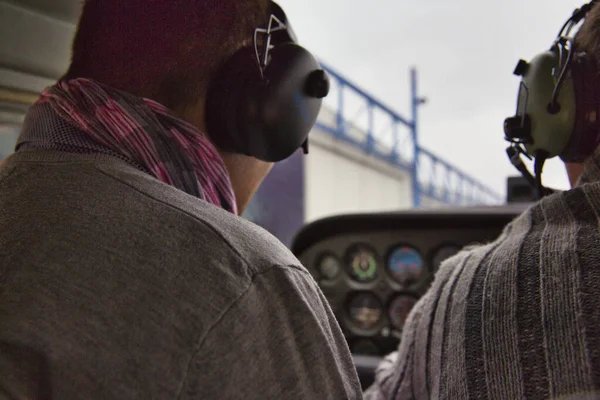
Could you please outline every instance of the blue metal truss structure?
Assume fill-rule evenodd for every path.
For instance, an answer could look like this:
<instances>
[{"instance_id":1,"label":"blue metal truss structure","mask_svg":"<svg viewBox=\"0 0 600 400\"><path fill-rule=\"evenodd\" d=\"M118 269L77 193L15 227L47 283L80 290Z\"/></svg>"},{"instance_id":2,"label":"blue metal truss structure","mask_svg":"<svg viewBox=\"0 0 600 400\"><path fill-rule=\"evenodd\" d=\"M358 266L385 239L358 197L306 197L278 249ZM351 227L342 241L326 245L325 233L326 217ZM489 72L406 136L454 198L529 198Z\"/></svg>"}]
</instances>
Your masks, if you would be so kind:
<instances>
[{"instance_id":1,"label":"blue metal truss structure","mask_svg":"<svg viewBox=\"0 0 600 400\"><path fill-rule=\"evenodd\" d=\"M418 142L418 108L426 101L418 93L416 69L411 69L411 119L405 118L357 86L329 67L325 67L331 77L331 91L325 102L326 115L322 115L317 123L321 129L375 157L411 173L414 208L421 206L424 197L449 205L467 205L498 204L504 201L501 196L466 173L453 166L447 161L420 146Z\"/></svg>"}]
</instances>

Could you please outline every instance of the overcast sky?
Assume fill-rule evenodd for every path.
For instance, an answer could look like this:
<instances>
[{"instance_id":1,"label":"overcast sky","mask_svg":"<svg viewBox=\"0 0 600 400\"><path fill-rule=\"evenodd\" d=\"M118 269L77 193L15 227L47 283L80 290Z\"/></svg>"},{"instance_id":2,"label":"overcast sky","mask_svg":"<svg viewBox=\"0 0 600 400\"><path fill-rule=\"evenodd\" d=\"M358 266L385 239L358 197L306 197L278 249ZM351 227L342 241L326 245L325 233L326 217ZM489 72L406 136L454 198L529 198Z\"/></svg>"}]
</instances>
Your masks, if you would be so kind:
<instances>
[{"instance_id":1,"label":"overcast sky","mask_svg":"<svg viewBox=\"0 0 600 400\"><path fill-rule=\"evenodd\" d=\"M516 173L506 158L502 124L505 117L514 114L519 79L511 74L519 58L529 59L550 46L561 26L575 8L582 5L583 1L561 0L439 0L417 1L395 0L280 0L302 44L316 54L320 61L334 68L403 115L409 118L409 70L412 65L418 68L421 94L429 99L420 112L420 142L422 146L447 159L499 192L505 193L505 178ZM564 189L568 187L564 166L557 158L548 162L543 177L546 185Z\"/></svg>"}]
</instances>

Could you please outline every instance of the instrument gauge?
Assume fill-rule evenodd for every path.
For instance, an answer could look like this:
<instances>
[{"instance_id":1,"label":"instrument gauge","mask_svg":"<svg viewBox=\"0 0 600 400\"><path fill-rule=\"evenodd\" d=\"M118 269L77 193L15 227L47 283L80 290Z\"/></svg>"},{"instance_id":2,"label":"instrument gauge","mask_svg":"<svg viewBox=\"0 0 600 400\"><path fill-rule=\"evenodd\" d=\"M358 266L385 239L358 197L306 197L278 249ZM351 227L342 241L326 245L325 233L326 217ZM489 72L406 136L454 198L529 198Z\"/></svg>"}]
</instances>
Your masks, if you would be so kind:
<instances>
[{"instance_id":1,"label":"instrument gauge","mask_svg":"<svg viewBox=\"0 0 600 400\"><path fill-rule=\"evenodd\" d=\"M439 248L435 252L432 258L432 262L433 270L436 271L445 260L451 257L461 251L461 247L456 245L446 245Z\"/></svg>"},{"instance_id":2,"label":"instrument gauge","mask_svg":"<svg viewBox=\"0 0 600 400\"><path fill-rule=\"evenodd\" d=\"M317 266L320 275L323 279L328 280L333 280L339 275L341 268L340 262L334 255L328 254L323 254L319 259Z\"/></svg>"},{"instance_id":3,"label":"instrument gauge","mask_svg":"<svg viewBox=\"0 0 600 400\"><path fill-rule=\"evenodd\" d=\"M420 279L424 265L423 259L417 250L408 246L401 246L392 251L388 258L387 271L394 280L402 285L409 285L415 283Z\"/></svg>"},{"instance_id":4,"label":"instrument gauge","mask_svg":"<svg viewBox=\"0 0 600 400\"><path fill-rule=\"evenodd\" d=\"M373 280L377 275L377 271L378 267L375 252L366 245L355 245L348 250L346 263L349 275L355 280L359 282L368 282Z\"/></svg>"},{"instance_id":5,"label":"instrument gauge","mask_svg":"<svg viewBox=\"0 0 600 400\"><path fill-rule=\"evenodd\" d=\"M376 296L370 293L356 293L350 297L347 306L347 311L353 325L364 330L370 330L376 327L382 318L383 312L382 304Z\"/></svg>"},{"instance_id":6,"label":"instrument gauge","mask_svg":"<svg viewBox=\"0 0 600 400\"><path fill-rule=\"evenodd\" d=\"M390 303L388 309L388 316L393 327L401 331L410 312L414 306L417 302L416 298L410 295L401 295L394 298Z\"/></svg>"}]
</instances>

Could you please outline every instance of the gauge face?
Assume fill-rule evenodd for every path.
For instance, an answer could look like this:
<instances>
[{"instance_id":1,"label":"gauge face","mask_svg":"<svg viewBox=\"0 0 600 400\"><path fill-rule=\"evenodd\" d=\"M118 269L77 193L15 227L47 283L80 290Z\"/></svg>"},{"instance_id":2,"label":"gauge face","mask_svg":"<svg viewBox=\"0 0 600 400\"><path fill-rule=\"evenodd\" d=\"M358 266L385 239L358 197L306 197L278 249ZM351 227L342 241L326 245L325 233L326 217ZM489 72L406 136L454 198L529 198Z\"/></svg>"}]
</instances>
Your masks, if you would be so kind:
<instances>
[{"instance_id":1,"label":"gauge face","mask_svg":"<svg viewBox=\"0 0 600 400\"><path fill-rule=\"evenodd\" d=\"M432 264L435 272L439 268L442 262L460 252L461 247L454 245L447 245L438 249L434 254L432 260Z\"/></svg>"},{"instance_id":2,"label":"gauge face","mask_svg":"<svg viewBox=\"0 0 600 400\"><path fill-rule=\"evenodd\" d=\"M381 303L373 294L367 293L359 293L353 295L350 299L347 305L348 313L353 324L360 329L369 330L377 326L382 317L383 312Z\"/></svg>"},{"instance_id":3,"label":"gauge face","mask_svg":"<svg viewBox=\"0 0 600 400\"><path fill-rule=\"evenodd\" d=\"M402 295L395 298L390 304L388 310L388 315L391 323L393 327L399 330L402 330L407 317L417 301L415 297L408 295Z\"/></svg>"},{"instance_id":4,"label":"gauge face","mask_svg":"<svg viewBox=\"0 0 600 400\"><path fill-rule=\"evenodd\" d=\"M421 276L424 264L421 255L416 249L407 246L403 246L395 249L389 256L387 268L390 275L394 280L403 285L409 285L419 280Z\"/></svg>"},{"instance_id":5,"label":"gauge face","mask_svg":"<svg viewBox=\"0 0 600 400\"><path fill-rule=\"evenodd\" d=\"M348 272L353 279L359 282L367 282L373 280L377 274L377 263L374 252L371 249L364 245L356 245L349 249L347 257Z\"/></svg>"},{"instance_id":6,"label":"gauge face","mask_svg":"<svg viewBox=\"0 0 600 400\"><path fill-rule=\"evenodd\" d=\"M340 273L341 267L339 260L335 256L328 254L324 254L326 255L321 256L318 265L318 270L322 278L326 280L332 280L336 278Z\"/></svg>"}]
</instances>

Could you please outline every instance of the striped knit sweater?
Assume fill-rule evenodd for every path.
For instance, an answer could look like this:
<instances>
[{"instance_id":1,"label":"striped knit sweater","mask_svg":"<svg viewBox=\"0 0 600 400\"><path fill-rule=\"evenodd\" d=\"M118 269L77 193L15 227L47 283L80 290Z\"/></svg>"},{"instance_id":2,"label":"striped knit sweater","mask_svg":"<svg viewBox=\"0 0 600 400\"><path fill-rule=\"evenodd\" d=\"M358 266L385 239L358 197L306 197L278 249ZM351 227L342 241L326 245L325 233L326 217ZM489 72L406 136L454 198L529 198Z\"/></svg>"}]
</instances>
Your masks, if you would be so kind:
<instances>
[{"instance_id":1,"label":"striped knit sweater","mask_svg":"<svg viewBox=\"0 0 600 400\"><path fill-rule=\"evenodd\" d=\"M572 190L547 197L508 225L496 242L468 248L444 263L437 274L430 289L413 310L407 322L398 351L388 356L378 369L375 384L364 393L367 400L416 399L600 399L600 151L588 162L581 185Z\"/></svg>"}]
</instances>

